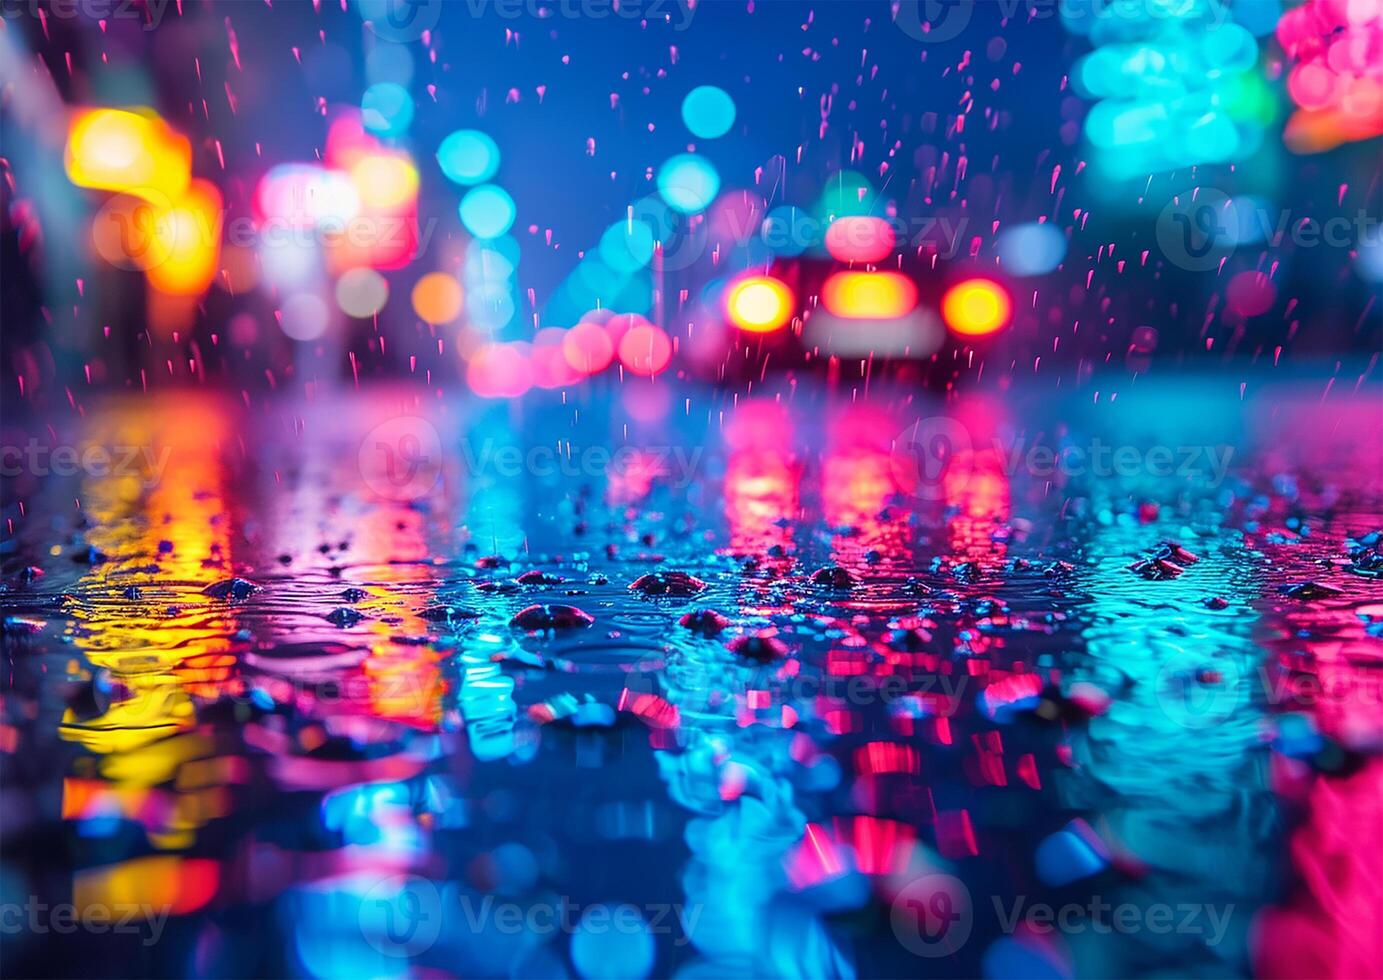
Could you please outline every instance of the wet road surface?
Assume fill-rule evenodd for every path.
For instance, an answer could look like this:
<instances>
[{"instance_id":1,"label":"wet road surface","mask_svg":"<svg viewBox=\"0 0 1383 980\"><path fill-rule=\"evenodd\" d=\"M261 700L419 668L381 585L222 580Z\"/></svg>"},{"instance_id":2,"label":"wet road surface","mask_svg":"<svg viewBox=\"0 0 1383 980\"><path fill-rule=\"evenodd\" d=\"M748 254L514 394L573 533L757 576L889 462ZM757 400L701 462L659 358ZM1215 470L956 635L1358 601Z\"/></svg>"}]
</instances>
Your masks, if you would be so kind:
<instances>
[{"instance_id":1,"label":"wet road surface","mask_svg":"<svg viewBox=\"0 0 1383 980\"><path fill-rule=\"evenodd\" d=\"M1383 815L1383 606L1377 390L1210 377L1066 393L970 393L946 403L913 392L767 384L747 397L643 383L487 405L390 388L246 404L199 394L110 399L65 422L6 420L2 794L5 973L418 976L1365 975L1383 961L1377 900L1383 873L1373 837Z\"/></svg>"}]
</instances>

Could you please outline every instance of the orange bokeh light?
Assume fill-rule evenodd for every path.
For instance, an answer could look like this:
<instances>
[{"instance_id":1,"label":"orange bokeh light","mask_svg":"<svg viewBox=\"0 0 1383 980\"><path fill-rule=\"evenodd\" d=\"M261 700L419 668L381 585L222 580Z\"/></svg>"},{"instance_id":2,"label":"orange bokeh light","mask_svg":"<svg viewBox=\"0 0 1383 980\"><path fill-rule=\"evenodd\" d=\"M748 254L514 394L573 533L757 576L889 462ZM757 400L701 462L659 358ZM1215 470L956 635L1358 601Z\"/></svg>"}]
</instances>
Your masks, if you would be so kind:
<instances>
[{"instance_id":1,"label":"orange bokeh light","mask_svg":"<svg viewBox=\"0 0 1383 980\"><path fill-rule=\"evenodd\" d=\"M413 287L411 298L413 309L420 319L431 324L438 325L452 322L461 314L463 302L462 286L453 276L444 272L432 272L421 277Z\"/></svg>"},{"instance_id":2,"label":"orange bokeh light","mask_svg":"<svg viewBox=\"0 0 1383 980\"><path fill-rule=\"evenodd\" d=\"M942 313L948 327L955 333L966 336L982 336L991 334L1005 327L1009 322L1012 310L1011 301L1006 290L997 283L986 279L970 279L953 286L945 295L942 302Z\"/></svg>"},{"instance_id":3,"label":"orange bokeh light","mask_svg":"<svg viewBox=\"0 0 1383 980\"><path fill-rule=\"evenodd\" d=\"M822 302L829 312L839 317L855 319L894 319L910 313L917 304L917 289L913 282L904 275L894 272L866 272L844 271L835 273L827 279L822 288Z\"/></svg>"},{"instance_id":4,"label":"orange bokeh light","mask_svg":"<svg viewBox=\"0 0 1383 980\"><path fill-rule=\"evenodd\" d=\"M781 329L791 317L795 299L791 290L780 280L767 276L750 276L741 279L730 288L726 296L725 306L728 317L735 326L744 331L756 333L766 333Z\"/></svg>"}]
</instances>

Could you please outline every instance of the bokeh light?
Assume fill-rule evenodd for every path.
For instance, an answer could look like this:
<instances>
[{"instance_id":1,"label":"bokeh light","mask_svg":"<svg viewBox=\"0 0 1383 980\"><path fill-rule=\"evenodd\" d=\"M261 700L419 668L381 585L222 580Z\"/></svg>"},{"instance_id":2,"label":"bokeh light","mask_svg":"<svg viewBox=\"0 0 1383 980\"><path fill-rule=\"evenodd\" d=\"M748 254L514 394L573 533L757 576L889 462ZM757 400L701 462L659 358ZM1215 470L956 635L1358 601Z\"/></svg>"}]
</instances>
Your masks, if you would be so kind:
<instances>
[{"instance_id":1,"label":"bokeh light","mask_svg":"<svg viewBox=\"0 0 1383 980\"><path fill-rule=\"evenodd\" d=\"M876 263L887 257L895 248L895 234L889 223L877 217L861 216L843 216L831 223L826 232L825 243L827 250L833 258L843 262Z\"/></svg>"},{"instance_id":2,"label":"bokeh light","mask_svg":"<svg viewBox=\"0 0 1383 980\"><path fill-rule=\"evenodd\" d=\"M405 134L412 122L415 110L412 97L403 86L393 82L383 82L369 86L365 91L361 99L362 122L366 130L381 136L396 137Z\"/></svg>"},{"instance_id":3,"label":"bokeh light","mask_svg":"<svg viewBox=\"0 0 1383 980\"><path fill-rule=\"evenodd\" d=\"M444 175L453 182L467 186L484 183L492 178L498 170L500 163L500 150L490 136L478 130L458 130L445 137L437 150L437 160Z\"/></svg>"},{"instance_id":4,"label":"bokeh light","mask_svg":"<svg viewBox=\"0 0 1383 980\"><path fill-rule=\"evenodd\" d=\"M309 227L321 223L342 225L359 214L361 207L360 196L350 178L345 173L311 164L281 164L270 169L260 180L256 189L255 201L260 219L281 223L294 228Z\"/></svg>"},{"instance_id":5,"label":"bokeh light","mask_svg":"<svg viewBox=\"0 0 1383 980\"><path fill-rule=\"evenodd\" d=\"M189 183L191 172L191 150L189 140L172 131L158 116L113 109L97 109L76 112L72 118L65 155L67 176L76 186L124 192L163 203L181 196Z\"/></svg>"},{"instance_id":6,"label":"bokeh light","mask_svg":"<svg viewBox=\"0 0 1383 980\"><path fill-rule=\"evenodd\" d=\"M655 959L655 945L646 922L637 908L631 905L618 906L595 905L584 912L571 937L571 959L580 975L589 980L641 980L651 974ZM637 923L637 928L610 929L605 924L612 921ZM613 920L617 915L623 918Z\"/></svg>"},{"instance_id":7,"label":"bokeh light","mask_svg":"<svg viewBox=\"0 0 1383 980\"><path fill-rule=\"evenodd\" d=\"M802 209L794 206L782 205L772 209L765 218L760 229L760 238L777 256L794 257L803 253L811 244L815 226L814 219Z\"/></svg>"},{"instance_id":8,"label":"bokeh light","mask_svg":"<svg viewBox=\"0 0 1383 980\"><path fill-rule=\"evenodd\" d=\"M454 321L461 313L463 306L463 291L459 282L450 274L438 271L423 275L413 287L411 298L413 309L420 319L430 324L445 324Z\"/></svg>"},{"instance_id":9,"label":"bokeh light","mask_svg":"<svg viewBox=\"0 0 1383 980\"><path fill-rule=\"evenodd\" d=\"M1029 222L1007 228L1000 232L995 246L1001 263L1005 271L1018 276L1037 276L1052 272L1059 266L1065 255L1067 246L1065 236L1050 223Z\"/></svg>"},{"instance_id":10,"label":"bokeh light","mask_svg":"<svg viewBox=\"0 0 1383 980\"><path fill-rule=\"evenodd\" d=\"M468 385L476 395L488 398L512 398L521 395L532 387L533 380L530 359L530 348L528 344L516 342L488 344L475 351L467 365L466 377Z\"/></svg>"},{"instance_id":11,"label":"bokeh light","mask_svg":"<svg viewBox=\"0 0 1383 980\"><path fill-rule=\"evenodd\" d=\"M613 359L615 351L614 341L603 325L588 320L576 324L565 333L562 344L564 358L573 369L585 374L595 374L607 367Z\"/></svg>"},{"instance_id":12,"label":"bokeh light","mask_svg":"<svg viewBox=\"0 0 1383 980\"><path fill-rule=\"evenodd\" d=\"M715 168L702 157L692 154L681 154L668 159L657 172L657 183L659 192L665 202L676 211L688 214L704 211L715 198L720 189L720 177Z\"/></svg>"},{"instance_id":13,"label":"bokeh light","mask_svg":"<svg viewBox=\"0 0 1383 980\"><path fill-rule=\"evenodd\" d=\"M1285 128L1284 141L1293 151L1305 153L1322 152L1346 142L1369 140L1383 134L1383 7L1375 0L1308 0L1283 14L1276 26L1277 38L1293 63L1287 78L1287 90L1298 107Z\"/></svg>"},{"instance_id":14,"label":"bokeh light","mask_svg":"<svg viewBox=\"0 0 1383 980\"><path fill-rule=\"evenodd\" d=\"M146 273L150 285L164 293L179 295L196 295L205 291L214 279L219 263L222 223L222 197L216 186L208 181L194 180L176 204L152 210L152 232L148 241L150 252Z\"/></svg>"},{"instance_id":15,"label":"bokeh light","mask_svg":"<svg viewBox=\"0 0 1383 980\"><path fill-rule=\"evenodd\" d=\"M539 388L550 389L566 387L579 382L586 372L573 367L566 358L564 346L568 331L558 327L548 327L540 330L534 335L531 352L531 368L534 385Z\"/></svg>"},{"instance_id":16,"label":"bokeh light","mask_svg":"<svg viewBox=\"0 0 1383 980\"><path fill-rule=\"evenodd\" d=\"M830 175L826 180L815 208L815 215L821 222L832 222L841 217L850 216L868 216L874 208L876 196L873 186L867 177L853 170L841 170Z\"/></svg>"},{"instance_id":17,"label":"bokeh light","mask_svg":"<svg viewBox=\"0 0 1383 980\"><path fill-rule=\"evenodd\" d=\"M513 199L504 189L492 184L486 184L474 188L465 195L460 204L460 216L463 224L472 235L482 239L493 239L504 235L513 225L516 213Z\"/></svg>"},{"instance_id":18,"label":"bokeh light","mask_svg":"<svg viewBox=\"0 0 1383 980\"><path fill-rule=\"evenodd\" d=\"M964 281L950 288L942 299L942 315L948 327L955 333L966 336L985 336L1000 330L1008 324L1012 310L1011 301L1007 292L1001 285L990 280L977 278Z\"/></svg>"},{"instance_id":19,"label":"bokeh light","mask_svg":"<svg viewBox=\"0 0 1383 980\"><path fill-rule=\"evenodd\" d=\"M1260 315L1271 309L1276 299L1277 291L1271 279L1265 273L1255 270L1246 270L1235 275L1228 283L1225 293L1226 306L1233 312L1245 317L1252 317Z\"/></svg>"},{"instance_id":20,"label":"bokeh light","mask_svg":"<svg viewBox=\"0 0 1383 980\"><path fill-rule=\"evenodd\" d=\"M682 105L682 118L688 129L696 136L705 139L714 139L725 135L733 125L736 117L735 103L729 94L716 86L704 85L693 89L685 98Z\"/></svg>"},{"instance_id":21,"label":"bokeh light","mask_svg":"<svg viewBox=\"0 0 1383 980\"><path fill-rule=\"evenodd\" d=\"M1129 14L1095 29L1103 20L1087 13L1081 18L1064 9L1063 20L1068 29L1089 34L1097 47L1075 64L1071 77L1075 90L1098 101L1085 118L1085 133L1094 150L1094 162L1104 176L1117 180L1132 180L1150 174L1203 163L1223 163L1241 158L1254 151L1272 117L1272 96L1253 73L1258 61L1258 44L1252 33L1236 22L1216 19L1209 3L1182 3L1130 10Z\"/></svg>"},{"instance_id":22,"label":"bokeh light","mask_svg":"<svg viewBox=\"0 0 1383 980\"><path fill-rule=\"evenodd\" d=\"M392 82L406 87L412 79L415 67L412 54L406 45L387 43L381 43L374 46L366 56L366 75L372 83Z\"/></svg>"},{"instance_id":23,"label":"bokeh light","mask_svg":"<svg viewBox=\"0 0 1383 980\"><path fill-rule=\"evenodd\" d=\"M618 357L627 370L635 374L650 376L656 375L666 368L670 361L672 352L672 344L666 333L655 325L642 321L631 327L623 333L618 342Z\"/></svg>"},{"instance_id":24,"label":"bokeh light","mask_svg":"<svg viewBox=\"0 0 1383 980\"><path fill-rule=\"evenodd\" d=\"M357 268L346 271L337 282L335 292L338 305L347 315L358 318L368 318L374 316L384 307L389 295L388 282L381 274L370 268Z\"/></svg>"},{"instance_id":25,"label":"bokeh light","mask_svg":"<svg viewBox=\"0 0 1383 980\"><path fill-rule=\"evenodd\" d=\"M601 237L598 250L601 259L611 270L626 274L634 272L648 265L654 255L655 241L651 228L644 221L628 220L612 224Z\"/></svg>"},{"instance_id":26,"label":"bokeh light","mask_svg":"<svg viewBox=\"0 0 1383 980\"><path fill-rule=\"evenodd\" d=\"M725 302L726 313L735 326L747 332L760 333L771 332L782 328L792 316L795 300L791 290L781 280L768 276L749 276L736 281L727 292Z\"/></svg>"},{"instance_id":27,"label":"bokeh light","mask_svg":"<svg viewBox=\"0 0 1383 980\"><path fill-rule=\"evenodd\" d=\"M407 156L399 153L372 153L360 157L352 167L350 173L351 181L362 203L371 208L389 210L406 206L417 199L419 177L416 168Z\"/></svg>"},{"instance_id":28,"label":"bokeh light","mask_svg":"<svg viewBox=\"0 0 1383 980\"><path fill-rule=\"evenodd\" d=\"M842 271L831 275L822 286L821 299L827 311L840 317L854 319L888 319L902 316L912 311L917 303L917 288L911 280L899 273Z\"/></svg>"},{"instance_id":29,"label":"bokeh light","mask_svg":"<svg viewBox=\"0 0 1383 980\"><path fill-rule=\"evenodd\" d=\"M294 340L301 342L310 342L321 338L326 332L330 323L331 313L326 303L314 292L297 292L289 295L285 298L280 309L279 323L284 334Z\"/></svg>"}]
</instances>

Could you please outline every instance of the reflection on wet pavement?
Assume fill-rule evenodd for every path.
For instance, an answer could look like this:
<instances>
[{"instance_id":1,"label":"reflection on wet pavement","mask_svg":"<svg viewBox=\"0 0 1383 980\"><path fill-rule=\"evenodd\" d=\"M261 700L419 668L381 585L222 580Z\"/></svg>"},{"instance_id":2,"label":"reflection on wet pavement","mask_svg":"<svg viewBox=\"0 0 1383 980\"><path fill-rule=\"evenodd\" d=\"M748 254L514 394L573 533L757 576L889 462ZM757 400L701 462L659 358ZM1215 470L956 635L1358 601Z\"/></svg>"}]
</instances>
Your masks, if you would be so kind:
<instances>
[{"instance_id":1,"label":"reflection on wet pavement","mask_svg":"<svg viewBox=\"0 0 1383 980\"><path fill-rule=\"evenodd\" d=\"M652 389L481 405L392 390L253 407L199 395L109 401L67 433L19 425L6 443L73 446L79 465L31 467L5 481L3 813L6 973L104 963L110 975L742 976L1367 974L1383 961L1378 903L1383 873L1372 838L1383 814L1379 456L1376 394L1187 381L1159 386L1144 379L1119 397L968 395L944 407L898 390L830 396L806 386L672 402ZM62 931L47 910L66 903L88 929ZM18 916L53 927L16 933Z\"/></svg>"}]
</instances>

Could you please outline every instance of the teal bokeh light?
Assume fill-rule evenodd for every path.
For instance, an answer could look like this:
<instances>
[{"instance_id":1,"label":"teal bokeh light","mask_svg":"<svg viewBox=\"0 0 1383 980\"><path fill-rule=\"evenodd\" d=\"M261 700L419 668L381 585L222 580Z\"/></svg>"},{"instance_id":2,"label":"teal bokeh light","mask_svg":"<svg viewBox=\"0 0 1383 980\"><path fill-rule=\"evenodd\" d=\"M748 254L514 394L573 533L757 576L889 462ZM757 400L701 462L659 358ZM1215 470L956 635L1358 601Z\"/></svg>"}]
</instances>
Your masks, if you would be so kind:
<instances>
[{"instance_id":1,"label":"teal bokeh light","mask_svg":"<svg viewBox=\"0 0 1383 980\"><path fill-rule=\"evenodd\" d=\"M647 266L653 257L655 245L654 235L648 224L641 220L626 220L611 225L602 236L599 246L599 254L604 263L612 269L627 274Z\"/></svg>"},{"instance_id":2,"label":"teal bokeh light","mask_svg":"<svg viewBox=\"0 0 1383 980\"><path fill-rule=\"evenodd\" d=\"M389 81L367 87L362 97L362 125L370 132L380 136L395 137L406 133L415 113L413 99L403 86Z\"/></svg>"},{"instance_id":3,"label":"teal bokeh light","mask_svg":"<svg viewBox=\"0 0 1383 980\"><path fill-rule=\"evenodd\" d=\"M733 125L736 117L736 107L732 97L721 88L705 85L694 89L685 97L682 107L682 118L688 129L699 138L712 139L725 135Z\"/></svg>"},{"instance_id":4,"label":"teal bokeh light","mask_svg":"<svg viewBox=\"0 0 1383 980\"><path fill-rule=\"evenodd\" d=\"M657 173L657 183L660 194L670 207L680 212L689 214L705 210L715 198L720 188L720 178L714 167L703 158L692 154L681 154L667 160Z\"/></svg>"},{"instance_id":5,"label":"teal bokeh light","mask_svg":"<svg viewBox=\"0 0 1383 980\"><path fill-rule=\"evenodd\" d=\"M462 223L469 232L477 238L486 239L498 238L506 233L514 223L516 211L513 199L503 188L491 183L472 188L462 199L459 210Z\"/></svg>"},{"instance_id":6,"label":"teal bokeh light","mask_svg":"<svg viewBox=\"0 0 1383 980\"><path fill-rule=\"evenodd\" d=\"M486 134L476 130L458 130L447 136L440 145L437 152L437 160L444 175L453 182L464 185L480 184L491 179L497 171L500 163L500 152L493 139Z\"/></svg>"}]
</instances>

